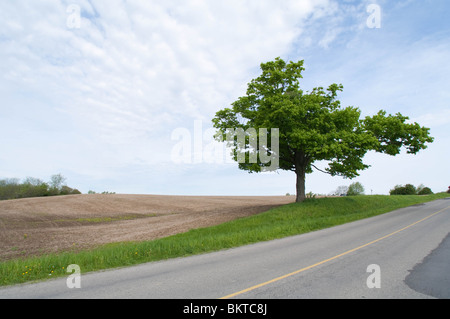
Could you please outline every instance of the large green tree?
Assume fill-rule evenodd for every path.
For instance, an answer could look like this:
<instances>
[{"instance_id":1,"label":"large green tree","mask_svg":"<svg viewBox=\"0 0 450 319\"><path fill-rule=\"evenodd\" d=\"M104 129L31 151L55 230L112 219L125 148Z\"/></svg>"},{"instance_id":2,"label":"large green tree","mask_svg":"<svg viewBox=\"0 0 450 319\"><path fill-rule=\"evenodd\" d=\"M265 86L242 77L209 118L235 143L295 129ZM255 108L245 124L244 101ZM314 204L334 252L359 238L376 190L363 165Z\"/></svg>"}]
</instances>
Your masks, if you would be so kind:
<instances>
[{"instance_id":1,"label":"large green tree","mask_svg":"<svg viewBox=\"0 0 450 319\"><path fill-rule=\"evenodd\" d=\"M332 84L326 89L318 87L306 92L300 88L304 61L292 62L288 63L277 57L276 60L261 64L262 74L248 84L246 95L237 99L230 107L218 111L212 121L217 130L216 139L223 141L223 133L238 129L248 132L251 127L257 138L271 141L272 129L278 129L279 141L276 149L271 147L270 141L265 147L259 148L252 147L251 139L256 137L248 134L246 143L239 142L237 138L228 140L234 159L238 159L238 154L247 154L246 159L250 159L250 154L257 154L258 161L239 161L239 168L251 172L260 172L272 164L258 159L269 154L278 158L278 169L296 172L297 203L305 199L305 177L315 169L335 176L353 178L359 175L359 171L366 169L370 166L363 163L363 157L371 150L395 156L400 153L403 147L412 155L427 147L427 143L433 142L433 138L429 135L429 128L422 127L416 123L408 123L408 118L399 113L391 115L382 110L373 116L362 118L360 109L352 106L342 107L337 97L338 92L344 90L342 85ZM316 161L325 161L329 166L321 170L314 165Z\"/></svg>"}]
</instances>

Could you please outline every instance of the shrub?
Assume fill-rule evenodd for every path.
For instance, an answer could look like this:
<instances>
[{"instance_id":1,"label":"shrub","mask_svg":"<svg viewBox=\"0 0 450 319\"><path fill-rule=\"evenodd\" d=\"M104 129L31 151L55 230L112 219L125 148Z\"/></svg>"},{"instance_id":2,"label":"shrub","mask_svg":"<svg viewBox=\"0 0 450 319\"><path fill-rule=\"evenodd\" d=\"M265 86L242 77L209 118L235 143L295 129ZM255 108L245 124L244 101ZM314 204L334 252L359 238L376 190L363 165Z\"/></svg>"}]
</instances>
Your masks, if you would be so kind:
<instances>
[{"instance_id":1,"label":"shrub","mask_svg":"<svg viewBox=\"0 0 450 319\"><path fill-rule=\"evenodd\" d=\"M62 186L59 194L62 195L80 194L82 193L79 190L75 189L72 188L65 185L63 186Z\"/></svg>"},{"instance_id":2,"label":"shrub","mask_svg":"<svg viewBox=\"0 0 450 319\"><path fill-rule=\"evenodd\" d=\"M411 184L406 184L405 186L399 185L397 185L393 188L395 189L390 190L390 195L415 195L417 192L415 187Z\"/></svg>"},{"instance_id":3,"label":"shrub","mask_svg":"<svg viewBox=\"0 0 450 319\"><path fill-rule=\"evenodd\" d=\"M420 195L428 195L433 194L432 190L428 187L423 187L423 188L419 190L417 194Z\"/></svg>"},{"instance_id":4,"label":"shrub","mask_svg":"<svg viewBox=\"0 0 450 319\"><path fill-rule=\"evenodd\" d=\"M426 187L422 184L417 187L418 188L415 187L411 184L407 184L403 186L401 185L397 185L393 188L395 189L390 190L390 195L428 195L433 194L432 190L428 187Z\"/></svg>"}]
</instances>

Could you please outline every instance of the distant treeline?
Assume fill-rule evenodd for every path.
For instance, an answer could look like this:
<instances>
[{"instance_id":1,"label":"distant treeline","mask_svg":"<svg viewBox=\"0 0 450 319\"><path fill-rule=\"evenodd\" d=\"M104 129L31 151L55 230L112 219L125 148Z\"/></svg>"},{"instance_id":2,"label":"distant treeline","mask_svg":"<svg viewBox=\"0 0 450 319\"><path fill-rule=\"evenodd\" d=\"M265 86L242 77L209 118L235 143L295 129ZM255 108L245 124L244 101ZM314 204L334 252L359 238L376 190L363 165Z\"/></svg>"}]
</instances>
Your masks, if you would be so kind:
<instances>
[{"instance_id":1,"label":"distant treeline","mask_svg":"<svg viewBox=\"0 0 450 319\"><path fill-rule=\"evenodd\" d=\"M60 174L52 175L49 182L45 182L39 179L31 177L26 178L22 181L16 178L0 179L0 200L15 199L33 197L52 196L61 195L80 194L82 193L78 190L65 185L65 177Z\"/></svg>"}]
</instances>

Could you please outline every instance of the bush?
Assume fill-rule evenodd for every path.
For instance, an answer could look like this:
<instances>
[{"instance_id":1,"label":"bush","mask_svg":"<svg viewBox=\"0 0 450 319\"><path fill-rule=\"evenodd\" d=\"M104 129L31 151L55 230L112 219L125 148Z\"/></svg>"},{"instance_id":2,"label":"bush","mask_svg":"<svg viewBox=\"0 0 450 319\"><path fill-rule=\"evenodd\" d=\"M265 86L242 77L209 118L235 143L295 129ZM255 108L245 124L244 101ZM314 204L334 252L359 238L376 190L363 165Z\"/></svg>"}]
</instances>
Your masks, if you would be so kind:
<instances>
[{"instance_id":1,"label":"bush","mask_svg":"<svg viewBox=\"0 0 450 319\"><path fill-rule=\"evenodd\" d=\"M393 188L395 189L390 190L390 195L415 195L417 192L415 187L411 184L407 184L405 186L399 185L397 185Z\"/></svg>"},{"instance_id":2,"label":"bush","mask_svg":"<svg viewBox=\"0 0 450 319\"><path fill-rule=\"evenodd\" d=\"M421 184L417 188L410 184L407 184L403 186L401 185L396 185L394 189L390 190L390 195L427 195L434 194L430 188L425 186Z\"/></svg>"},{"instance_id":3,"label":"bush","mask_svg":"<svg viewBox=\"0 0 450 319\"><path fill-rule=\"evenodd\" d=\"M429 195L433 194L432 190L428 187L423 187L425 188L420 189L417 194L420 195Z\"/></svg>"},{"instance_id":4,"label":"bush","mask_svg":"<svg viewBox=\"0 0 450 319\"><path fill-rule=\"evenodd\" d=\"M60 191L60 195L68 195L77 194L81 194L80 190L74 189L65 185L63 186L62 186Z\"/></svg>"}]
</instances>

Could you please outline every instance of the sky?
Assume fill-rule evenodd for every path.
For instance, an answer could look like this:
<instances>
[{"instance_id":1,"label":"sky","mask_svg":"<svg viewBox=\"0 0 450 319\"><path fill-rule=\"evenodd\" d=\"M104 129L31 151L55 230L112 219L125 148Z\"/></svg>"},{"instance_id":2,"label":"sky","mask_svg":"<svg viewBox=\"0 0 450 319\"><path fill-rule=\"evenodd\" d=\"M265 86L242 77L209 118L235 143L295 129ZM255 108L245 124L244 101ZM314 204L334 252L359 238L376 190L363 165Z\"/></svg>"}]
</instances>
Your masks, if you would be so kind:
<instances>
[{"instance_id":1,"label":"sky","mask_svg":"<svg viewBox=\"0 0 450 319\"><path fill-rule=\"evenodd\" d=\"M304 60L305 70L300 85L305 90L334 83L343 84L344 90L337 96L343 106L355 106L361 109L363 116L372 115L383 109L392 115L398 112L410 117L410 121L430 128L435 141L417 155L401 154L395 157L369 152L363 161L372 166L353 180L330 176L317 171L307 176L306 191L318 194L330 194L340 186L360 181L367 194L386 194L397 184L427 185L435 192L446 191L450 183L449 157L450 91L450 23L448 19L449 0L341 0L186 0L182 1L94 0L0 1L0 179L33 177L48 181L53 174L62 174L69 186L86 193L90 190L132 194L193 195L276 195L295 194L295 173L283 171L250 175L228 159L223 145L211 141L214 114L245 94L248 82L260 75L260 64L280 57L286 61ZM317 163L318 167L325 168L327 163Z\"/></svg>"}]
</instances>

